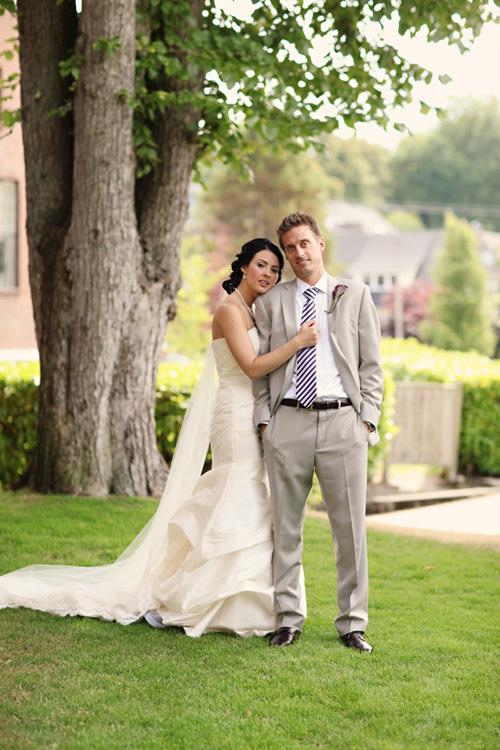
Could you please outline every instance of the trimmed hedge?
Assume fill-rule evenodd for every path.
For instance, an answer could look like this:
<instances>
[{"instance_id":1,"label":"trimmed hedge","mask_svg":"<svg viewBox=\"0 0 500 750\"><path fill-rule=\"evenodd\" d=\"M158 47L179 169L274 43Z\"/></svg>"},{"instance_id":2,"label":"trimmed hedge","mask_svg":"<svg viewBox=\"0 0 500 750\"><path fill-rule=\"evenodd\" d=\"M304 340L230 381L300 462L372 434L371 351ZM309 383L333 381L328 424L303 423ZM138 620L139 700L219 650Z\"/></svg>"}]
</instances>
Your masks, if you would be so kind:
<instances>
[{"instance_id":1,"label":"trimmed hedge","mask_svg":"<svg viewBox=\"0 0 500 750\"><path fill-rule=\"evenodd\" d=\"M161 363L159 367L155 408L156 430L158 448L168 464L171 462L180 429L190 395L200 370L200 365L196 363L183 364L179 363L173 363L169 364Z\"/></svg>"},{"instance_id":2,"label":"trimmed hedge","mask_svg":"<svg viewBox=\"0 0 500 750\"><path fill-rule=\"evenodd\" d=\"M15 486L20 482L32 462L36 443L38 408L39 367L37 362L15 364L5 363L0 365L0 489ZM158 447L168 464L171 460L189 397L200 368L197 363L181 364L162 364L159 369L155 412ZM384 459L388 446L387 435L391 433L394 385L389 372L386 377L383 409L379 429L382 441L369 451L369 477L373 475L378 464ZM209 452L205 468L209 467L211 459Z\"/></svg>"},{"instance_id":3,"label":"trimmed hedge","mask_svg":"<svg viewBox=\"0 0 500 750\"><path fill-rule=\"evenodd\" d=\"M15 486L22 480L33 459L36 444L38 407L39 364L34 362L16 364L8 363L0 364L0 489ZM190 394L200 368L197 363L182 363L168 364L162 363L159 369L155 410L157 439L159 448L167 463L171 461L177 438ZM207 464L210 459L210 454L207 458Z\"/></svg>"},{"instance_id":4,"label":"trimmed hedge","mask_svg":"<svg viewBox=\"0 0 500 750\"><path fill-rule=\"evenodd\" d=\"M0 487L9 487L16 484L27 470L33 459L37 433L38 405L38 384L32 381L16 381L8 382L0 376Z\"/></svg>"},{"instance_id":5,"label":"trimmed hedge","mask_svg":"<svg viewBox=\"0 0 500 750\"><path fill-rule=\"evenodd\" d=\"M391 373L395 381L422 381L445 382L461 381L463 385L463 400L459 454L459 469L466 472L492 476L500 475L500 380L500 360L492 360L473 352L466 353L440 350L430 346L423 345L413 339L402 340L394 339L383 339L382 348L384 370Z\"/></svg>"},{"instance_id":6,"label":"trimmed hedge","mask_svg":"<svg viewBox=\"0 0 500 750\"><path fill-rule=\"evenodd\" d=\"M394 423L395 401L395 382L390 371L384 371L384 391L380 417L378 425L378 429L380 440L374 447L369 449L368 454L368 480L372 479L378 467L384 466L386 456L390 447L390 440L395 430Z\"/></svg>"},{"instance_id":7,"label":"trimmed hedge","mask_svg":"<svg viewBox=\"0 0 500 750\"><path fill-rule=\"evenodd\" d=\"M500 382L500 360L492 360L474 353L449 352L423 345L415 340L382 339L382 353L385 375L385 388L381 419L379 425L380 443L369 451L369 478L383 461L388 450L390 437L393 432L394 394L394 381L429 381L440 382L461 381L464 387L459 459L459 470L493 476L500 476ZM27 471L33 458L36 441L39 372L38 363L5 364L0 365L0 487L14 487ZM159 448L166 461L170 463L189 396L199 370L199 364L163 364L159 368L156 406L157 436Z\"/></svg>"}]
</instances>

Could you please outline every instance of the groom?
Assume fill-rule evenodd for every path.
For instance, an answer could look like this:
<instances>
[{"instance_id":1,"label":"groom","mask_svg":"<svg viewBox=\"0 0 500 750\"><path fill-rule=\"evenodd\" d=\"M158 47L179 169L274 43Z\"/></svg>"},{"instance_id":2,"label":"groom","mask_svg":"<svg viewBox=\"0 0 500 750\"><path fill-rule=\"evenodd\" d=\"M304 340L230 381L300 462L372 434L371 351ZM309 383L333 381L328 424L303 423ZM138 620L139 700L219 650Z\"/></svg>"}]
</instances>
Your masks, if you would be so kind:
<instances>
[{"instance_id":1,"label":"groom","mask_svg":"<svg viewBox=\"0 0 500 750\"><path fill-rule=\"evenodd\" d=\"M358 281L334 279L325 272L323 258L325 244L316 220L302 211L286 216L277 231L280 244L296 276L294 281L282 283L257 299L256 322L259 330L262 355L277 348L294 336L302 323L314 318L319 326L319 345L301 351L276 371L255 381L255 423L261 432L271 489L274 535L273 561L278 630L269 643L273 646L291 645L303 627L304 618L300 606L300 576L303 541L302 534L307 499L315 470L318 477L335 544L338 613L334 623L345 646L364 652L373 651L363 636L368 620L368 579L365 522L367 470L367 448L380 440L376 431L383 391L383 377L380 354L380 325L368 287Z\"/></svg>"}]
</instances>

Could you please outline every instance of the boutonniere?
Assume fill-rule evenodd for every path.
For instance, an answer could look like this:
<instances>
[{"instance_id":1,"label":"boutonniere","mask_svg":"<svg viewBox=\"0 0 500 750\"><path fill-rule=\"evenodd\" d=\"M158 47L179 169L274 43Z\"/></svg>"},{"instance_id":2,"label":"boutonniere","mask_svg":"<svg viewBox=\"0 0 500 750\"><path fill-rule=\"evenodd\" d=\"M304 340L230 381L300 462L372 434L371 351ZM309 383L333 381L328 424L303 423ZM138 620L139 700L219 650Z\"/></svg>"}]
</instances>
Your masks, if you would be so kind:
<instances>
[{"instance_id":1,"label":"boutonniere","mask_svg":"<svg viewBox=\"0 0 500 750\"><path fill-rule=\"evenodd\" d=\"M329 314L333 312L339 300L344 293L348 289L348 285L339 284L334 288L333 295L332 303L330 307L327 312Z\"/></svg>"}]
</instances>

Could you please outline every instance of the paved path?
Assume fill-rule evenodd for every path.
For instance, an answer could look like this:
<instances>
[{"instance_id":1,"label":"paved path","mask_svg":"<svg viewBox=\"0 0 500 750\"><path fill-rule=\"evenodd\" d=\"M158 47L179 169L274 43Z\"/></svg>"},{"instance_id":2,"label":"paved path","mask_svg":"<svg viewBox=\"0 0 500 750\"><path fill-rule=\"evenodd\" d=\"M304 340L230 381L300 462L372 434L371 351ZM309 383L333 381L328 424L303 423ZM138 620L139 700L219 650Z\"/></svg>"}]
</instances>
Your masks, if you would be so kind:
<instances>
[{"instance_id":1,"label":"paved path","mask_svg":"<svg viewBox=\"0 0 500 750\"><path fill-rule=\"evenodd\" d=\"M441 503L424 507L371 515L367 517L367 528L391 531L397 533L435 538L442 541L475 544L500 550L500 493L485 496Z\"/></svg>"},{"instance_id":2,"label":"paved path","mask_svg":"<svg viewBox=\"0 0 500 750\"><path fill-rule=\"evenodd\" d=\"M470 544L491 548L500 551L500 493L481 497L471 497L467 499L446 502L419 508L369 515L366 520L367 528L436 539L440 541ZM310 515L320 516L326 518L326 513L319 511L310 511Z\"/></svg>"}]
</instances>

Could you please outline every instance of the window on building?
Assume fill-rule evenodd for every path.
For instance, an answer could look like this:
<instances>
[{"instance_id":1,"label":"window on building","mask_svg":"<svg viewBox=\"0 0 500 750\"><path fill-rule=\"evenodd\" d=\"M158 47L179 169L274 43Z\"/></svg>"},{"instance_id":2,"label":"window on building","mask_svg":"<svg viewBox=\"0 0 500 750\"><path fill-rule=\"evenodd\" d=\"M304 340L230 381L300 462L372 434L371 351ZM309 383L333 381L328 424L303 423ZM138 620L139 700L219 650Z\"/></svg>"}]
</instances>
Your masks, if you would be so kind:
<instances>
[{"instance_id":1,"label":"window on building","mask_svg":"<svg viewBox=\"0 0 500 750\"><path fill-rule=\"evenodd\" d=\"M18 287L18 234L17 230L18 218L18 186L16 181L0 178L0 288L9 288Z\"/></svg>"}]
</instances>

